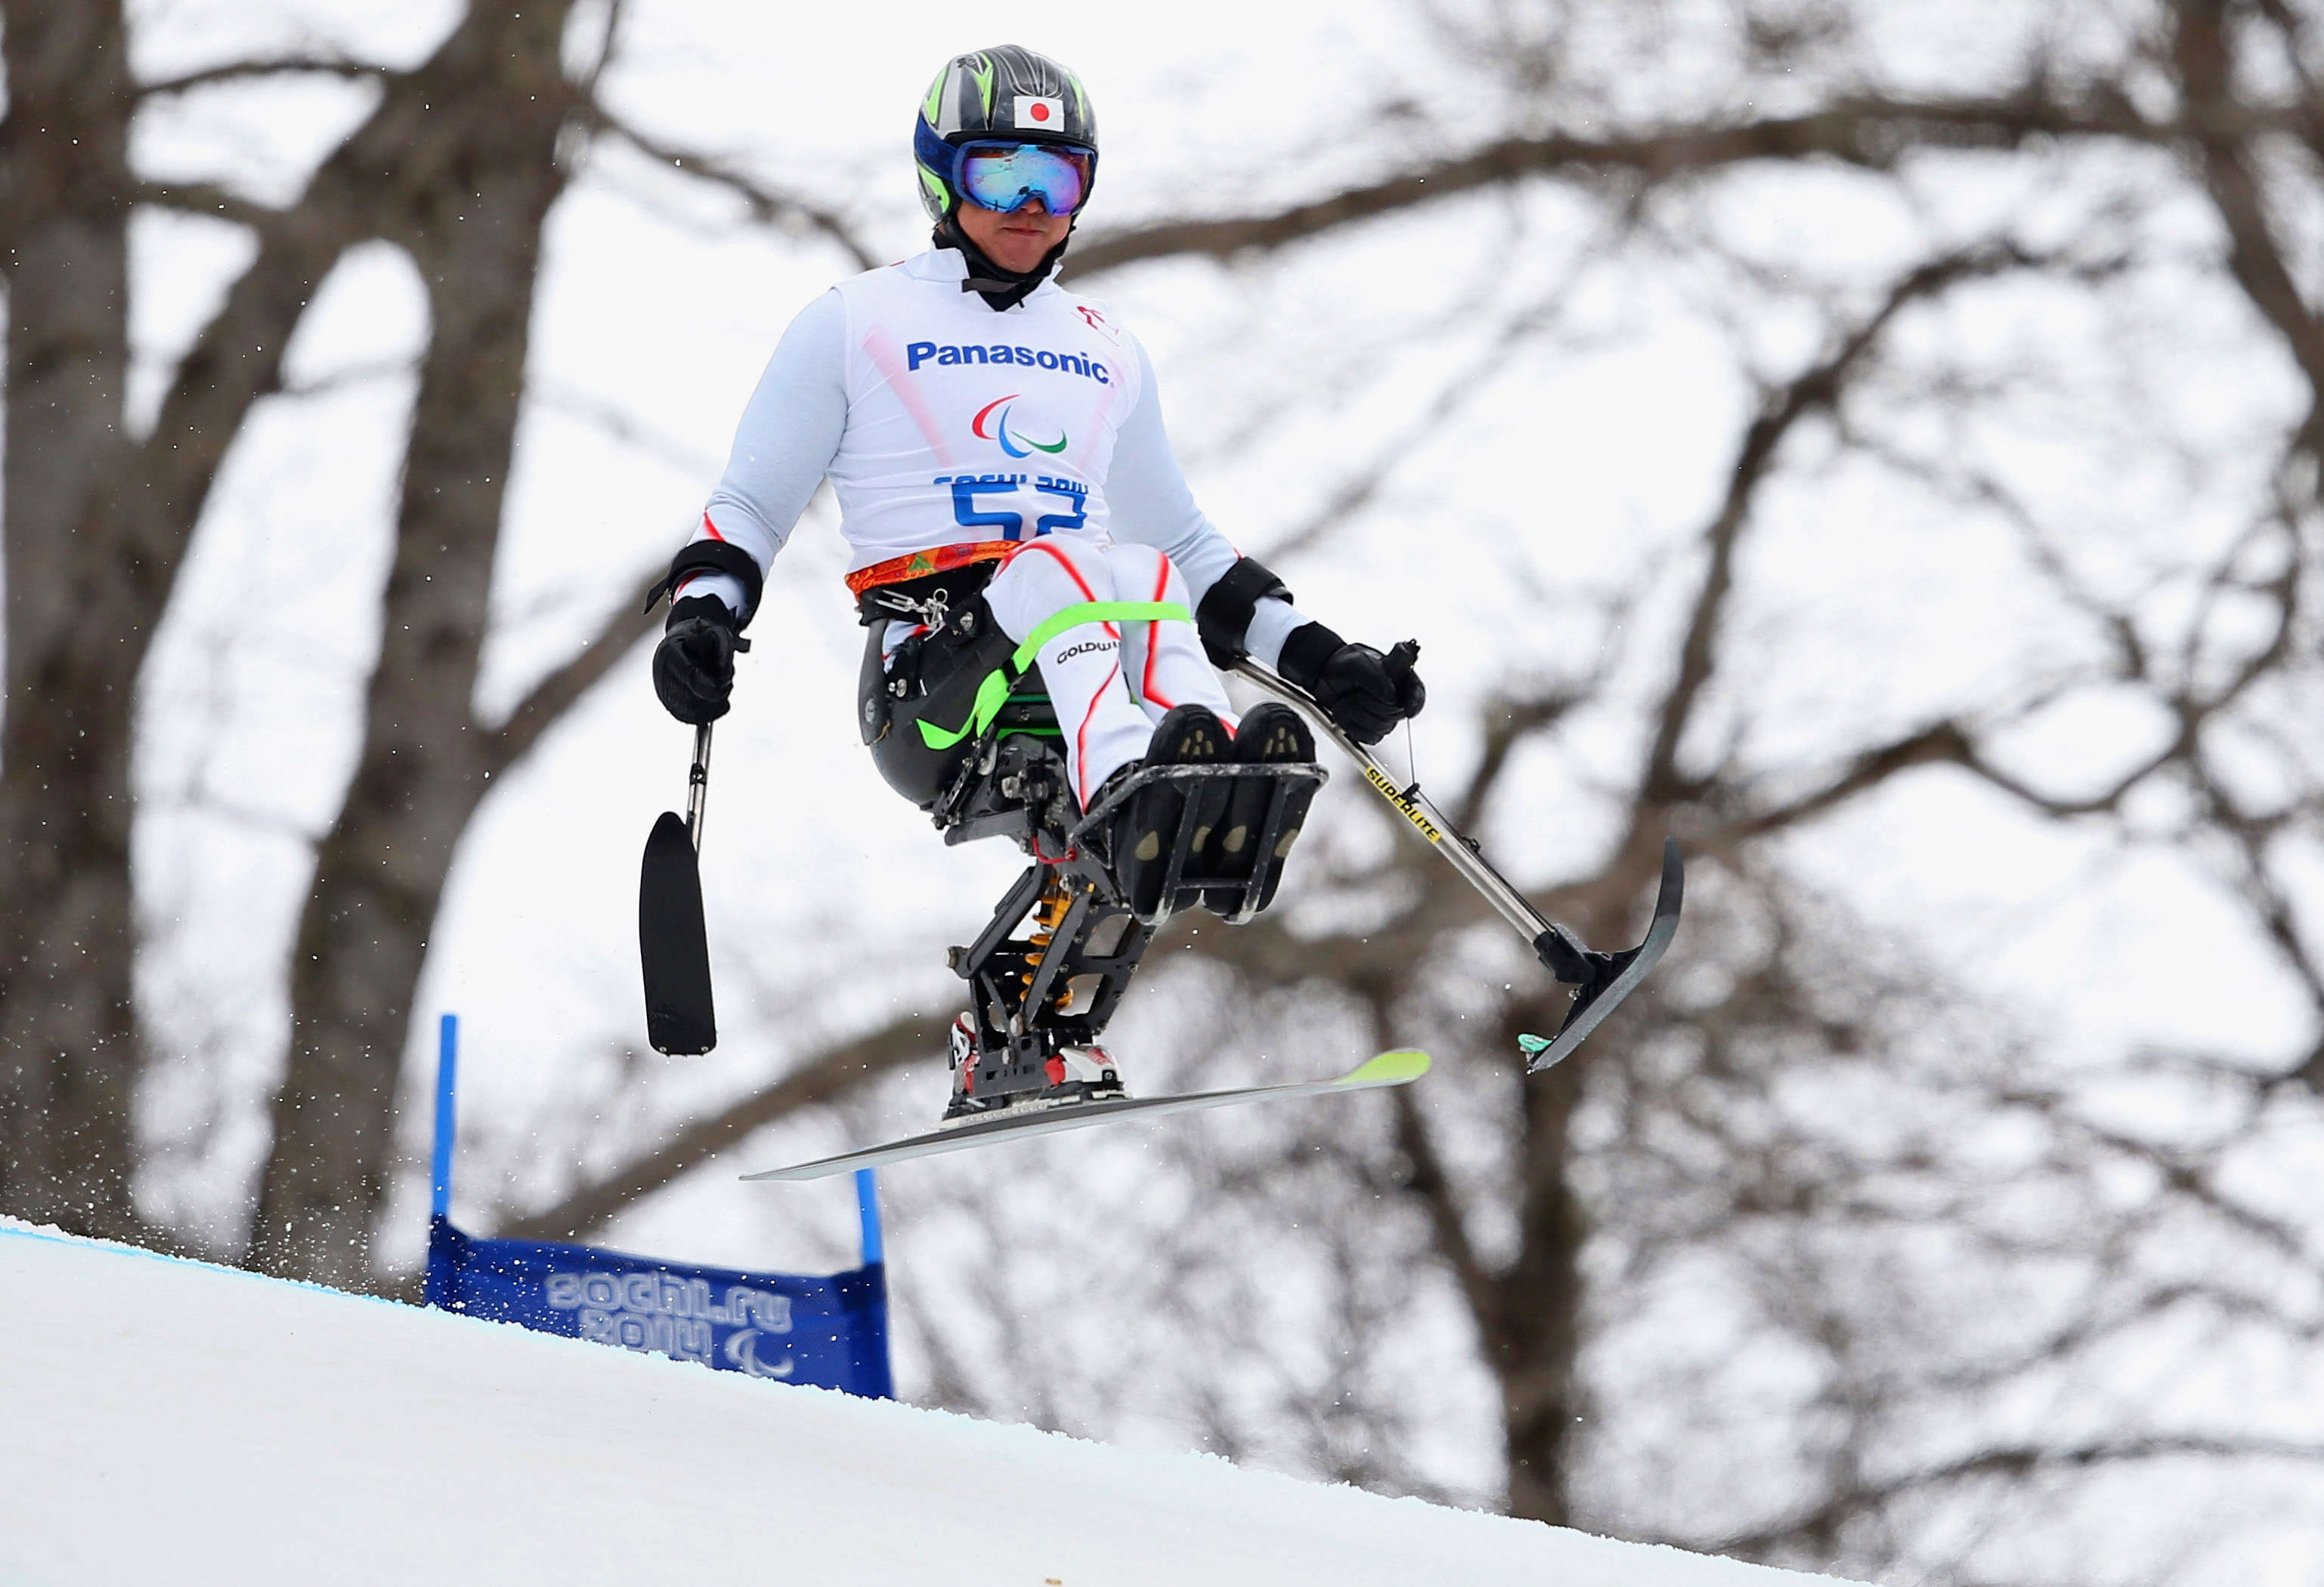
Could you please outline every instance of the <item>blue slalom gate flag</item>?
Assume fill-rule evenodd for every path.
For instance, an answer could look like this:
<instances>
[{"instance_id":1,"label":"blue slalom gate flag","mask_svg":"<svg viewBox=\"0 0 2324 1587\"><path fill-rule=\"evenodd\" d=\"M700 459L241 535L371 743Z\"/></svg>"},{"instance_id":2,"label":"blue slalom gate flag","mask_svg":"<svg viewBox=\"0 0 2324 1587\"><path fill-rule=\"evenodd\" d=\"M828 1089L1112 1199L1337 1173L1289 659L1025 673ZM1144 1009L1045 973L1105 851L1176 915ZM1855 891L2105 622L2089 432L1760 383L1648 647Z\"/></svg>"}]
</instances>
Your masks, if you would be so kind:
<instances>
[{"instance_id":1,"label":"blue slalom gate flag","mask_svg":"<svg viewBox=\"0 0 2324 1587\"><path fill-rule=\"evenodd\" d=\"M433 1186L425 1298L430 1306L759 1377L828 1388L872 1398L893 1398L888 1344L884 1267L875 1183L869 1170L856 1175L863 1247L861 1268L826 1276L796 1276L679 1264L573 1244L472 1237L448 1221L456 1066L456 1020L447 1013L441 1021Z\"/></svg>"}]
</instances>

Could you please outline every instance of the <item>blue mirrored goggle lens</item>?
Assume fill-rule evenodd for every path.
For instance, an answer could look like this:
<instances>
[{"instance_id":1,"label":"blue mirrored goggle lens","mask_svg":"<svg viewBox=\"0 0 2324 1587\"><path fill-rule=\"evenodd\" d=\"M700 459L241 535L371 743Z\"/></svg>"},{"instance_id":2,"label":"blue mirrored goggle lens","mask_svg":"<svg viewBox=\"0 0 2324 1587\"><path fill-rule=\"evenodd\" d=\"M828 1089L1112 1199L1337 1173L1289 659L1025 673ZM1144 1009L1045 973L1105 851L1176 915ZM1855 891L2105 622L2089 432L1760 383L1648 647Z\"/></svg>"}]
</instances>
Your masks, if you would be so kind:
<instances>
[{"instance_id":1,"label":"blue mirrored goggle lens","mask_svg":"<svg viewBox=\"0 0 2324 1587\"><path fill-rule=\"evenodd\" d=\"M970 145L961 152L957 185L963 197L982 208L1004 213L1013 213L1038 196L1049 215L1069 215L1079 208L1087 193L1093 160L1086 151L1047 144Z\"/></svg>"}]
</instances>

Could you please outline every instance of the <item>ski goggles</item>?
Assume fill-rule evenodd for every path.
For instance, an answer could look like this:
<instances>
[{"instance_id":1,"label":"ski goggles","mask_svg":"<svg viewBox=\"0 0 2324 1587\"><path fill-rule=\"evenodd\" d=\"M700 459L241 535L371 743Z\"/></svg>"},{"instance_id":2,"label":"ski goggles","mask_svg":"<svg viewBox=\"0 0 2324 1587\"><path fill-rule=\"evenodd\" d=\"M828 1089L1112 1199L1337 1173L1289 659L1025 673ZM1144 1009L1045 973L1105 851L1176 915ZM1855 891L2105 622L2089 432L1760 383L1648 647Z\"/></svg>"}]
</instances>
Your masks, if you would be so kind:
<instances>
[{"instance_id":1,"label":"ski goggles","mask_svg":"<svg viewBox=\"0 0 2324 1587\"><path fill-rule=\"evenodd\" d=\"M1038 196L1050 216L1070 216L1082 206L1093 180L1096 152L1082 145L972 140L958 146L954 155L953 185L964 200L1000 213L1014 213Z\"/></svg>"}]
</instances>

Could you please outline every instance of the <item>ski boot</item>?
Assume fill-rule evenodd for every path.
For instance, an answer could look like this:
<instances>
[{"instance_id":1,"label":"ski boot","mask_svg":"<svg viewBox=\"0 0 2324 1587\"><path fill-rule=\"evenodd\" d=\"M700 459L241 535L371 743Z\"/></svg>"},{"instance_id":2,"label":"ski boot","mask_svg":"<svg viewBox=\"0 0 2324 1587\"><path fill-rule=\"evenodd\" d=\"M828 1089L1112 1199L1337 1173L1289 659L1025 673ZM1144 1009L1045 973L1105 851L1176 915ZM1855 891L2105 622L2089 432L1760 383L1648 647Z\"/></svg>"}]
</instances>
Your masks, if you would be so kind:
<instances>
[{"instance_id":1,"label":"ski boot","mask_svg":"<svg viewBox=\"0 0 2324 1587\"><path fill-rule=\"evenodd\" d=\"M1113 821L1112 863L1114 877L1124 899L1141 918L1152 918L1164 905L1163 894L1182 826L1189 828L1182 863L1187 875L1200 875L1211 862L1212 839L1226 812L1231 784L1224 779L1184 783L1167 780L1148 783L1123 803ZM1206 706L1192 705L1172 707L1155 728L1148 755L1115 772L1099 794L1146 769L1171 766L1218 765L1233 760L1232 740L1223 724Z\"/></svg>"},{"instance_id":2,"label":"ski boot","mask_svg":"<svg viewBox=\"0 0 2324 1587\"><path fill-rule=\"evenodd\" d=\"M1272 903L1288 852L1298 836L1318 782L1311 780L1283 781L1270 775L1236 779L1222 826L1214 872L1235 885L1208 890L1204 906L1225 919L1247 919ZM1235 739L1235 761L1254 767L1312 763L1315 757L1314 734L1296 711L1276 701L1260 702L1243 716ZM1268 841L1270 813L1273 818L1272 841Z\"/></svg>"},{"instance_id":3,"label":"ski boot","mask_svg":"<svg viewBox=\"0 0 2324 1587\"><path fill-rule=\"evenodd\" d=\"M1006 1089L977 1085L981 1062L973 1014L959 1014L951 1027L949 1057L953 1084L951 1097L939 1128L1005 1111L1028 1111L1122 1099L1127 1095L1114 1062L1104 1048L1095 1045L1055 1047L1041 1063L1042 1083L1013 1085Z\"/></svg>"}]
</instances>

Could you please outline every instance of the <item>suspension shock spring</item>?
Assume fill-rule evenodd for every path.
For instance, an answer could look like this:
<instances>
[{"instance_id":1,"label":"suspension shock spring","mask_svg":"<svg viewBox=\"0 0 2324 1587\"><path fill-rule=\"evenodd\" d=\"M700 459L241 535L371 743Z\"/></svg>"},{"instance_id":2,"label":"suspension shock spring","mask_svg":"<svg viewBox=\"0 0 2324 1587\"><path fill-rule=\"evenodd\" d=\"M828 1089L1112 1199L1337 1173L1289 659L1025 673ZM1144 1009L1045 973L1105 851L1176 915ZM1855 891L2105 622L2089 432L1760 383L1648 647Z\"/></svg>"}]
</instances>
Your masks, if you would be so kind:
<instances>
[{"instance_id":1,"label":"suspension shock spring","mask_svg":"<svg viewBox=\"0 0 2324 1587\"><path fill-rule=\"evenodd\" d=\"M1053 875L1033 909L1034 929L1028 936L1028 967L1019 978L1029 991L1039 961L1060 927L1074 901L1074 894L1062 877ZM1057 1012L1066 1012L1074 999L1070 984L1060 990L1054 1002Z\"/></svg>"}]
</instances>

